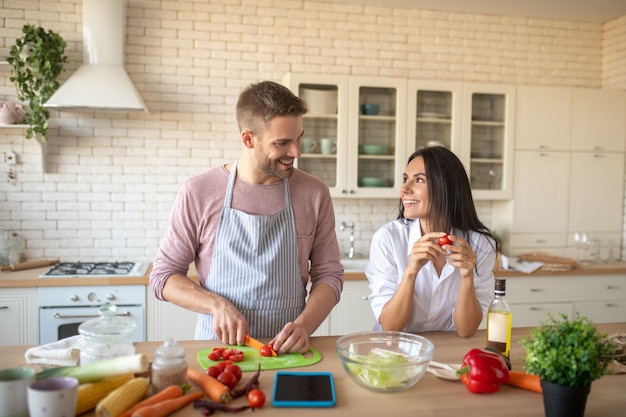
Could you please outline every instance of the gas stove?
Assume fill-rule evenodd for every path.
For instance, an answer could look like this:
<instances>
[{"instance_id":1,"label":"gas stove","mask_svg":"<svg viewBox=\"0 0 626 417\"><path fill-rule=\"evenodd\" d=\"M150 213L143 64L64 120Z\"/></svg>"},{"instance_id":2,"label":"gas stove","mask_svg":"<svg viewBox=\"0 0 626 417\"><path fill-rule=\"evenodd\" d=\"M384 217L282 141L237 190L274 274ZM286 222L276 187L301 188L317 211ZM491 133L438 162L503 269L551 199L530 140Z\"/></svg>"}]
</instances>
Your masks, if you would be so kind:
<instances>
[{"instance_id":1,"label":"gas stove","mask_svg":"<svg viewBox=\"0 0 626 417\"><path fill-rule=\"evenodd\" d=\"M150 264L146 262L60 262L44 274L40 275L40 278L60 278L83 277L141 277L145 275L148 269Z\"/></svg>"}]
</instances>

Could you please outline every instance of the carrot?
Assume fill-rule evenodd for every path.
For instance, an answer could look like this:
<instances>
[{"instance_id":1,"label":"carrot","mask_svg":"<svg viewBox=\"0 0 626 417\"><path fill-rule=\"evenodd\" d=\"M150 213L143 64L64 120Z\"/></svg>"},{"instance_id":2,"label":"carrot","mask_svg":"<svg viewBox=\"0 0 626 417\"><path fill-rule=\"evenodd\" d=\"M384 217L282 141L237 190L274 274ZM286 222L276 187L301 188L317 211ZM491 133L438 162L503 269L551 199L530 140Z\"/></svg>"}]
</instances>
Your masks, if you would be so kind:
<instances>
[{"instance_id":1,"label":"carrot","mask_svg":"<svg viewBox=\"0 0 626 417\"><path fill-rule=\"evenodd\" d=\"M204 396L204 392L197 392L180 396L176 398L168 399L158 402L154 404L139 408L132 413L132 417L165 417L182 408L194 401L198 400Z\"/></svg>"},{"instance_id":2,"label":"carrot","mask_svg":"<svg viewBox=\"0 0 626 417\"><path fill-rule=\"evenodd\" d=\"M524 389L540 393L542 392L542 388L540 384L540 379L539 375L534 375L526 373L521 371L517 371L511 370L509 373L509 378L507 384L515 387Z\"/></svg>"},{"instance_id":3,"label":"carrot","mask_svg":"<svg viewBox=\"0 0 626 417\"><path fill-rule=\"evenodd\" d=\"M192 368L187 368L187 377L189 381L197 385L204 390L205 393L214 401L218 403L224 403L230 401L232 398L230 393L230 389L215 378L207 374Z\"/></svg>"},{"instance_id":4,"label":"carrot","mask_svg":"<svg viewBox=\"0 0 626 417\"><path fill-rule=\"evenodd\" d=\"M138 403L118 417L131 417L134 411L138 410L140 408L161 402L162 401L169 399L177 398L182 396L184 392L182 387L178 385L172 385L168 387L144 400Z\"/></svg>"}]
</instances>

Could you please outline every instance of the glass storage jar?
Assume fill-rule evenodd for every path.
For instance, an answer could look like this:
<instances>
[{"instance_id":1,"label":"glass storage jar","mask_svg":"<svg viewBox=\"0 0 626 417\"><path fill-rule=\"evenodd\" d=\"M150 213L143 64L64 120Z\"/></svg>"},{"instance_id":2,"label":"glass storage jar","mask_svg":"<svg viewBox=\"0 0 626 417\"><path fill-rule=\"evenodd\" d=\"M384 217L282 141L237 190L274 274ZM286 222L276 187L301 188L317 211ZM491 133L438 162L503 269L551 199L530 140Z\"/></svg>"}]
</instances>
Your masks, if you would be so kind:
<instances>
[{"instance_id":1,"label":"glass storage jar","mask_svg":"<svg viewBox=\"0 0 626 417\"><path fill-rule=\"evenodd\" d=\"M132 355L136 352L134 346L129 337L136 328L137 324L132 319L116 315L118 310L116 305L111 303L105 303L98 310L100 317L89 320L81 324L78 328L79 334L81 335L80 346L80 364L82 365L112 358Z\"/></svg>"},{"instance_id":2,"label":"glass storage jar","mask_svg":"<svg viewBox=\"0 0 626 417\"><path fill-rule=\"evenodd\" d=\"M186 352L182 346L177 344L174 339L170 338L165 340L163 345L156 349L155 356L155 360L151 366L151 385L153 394L161 391L171 385L184 385L187 381L186 375L187 371Z\"/></svg>"}]
</instances>

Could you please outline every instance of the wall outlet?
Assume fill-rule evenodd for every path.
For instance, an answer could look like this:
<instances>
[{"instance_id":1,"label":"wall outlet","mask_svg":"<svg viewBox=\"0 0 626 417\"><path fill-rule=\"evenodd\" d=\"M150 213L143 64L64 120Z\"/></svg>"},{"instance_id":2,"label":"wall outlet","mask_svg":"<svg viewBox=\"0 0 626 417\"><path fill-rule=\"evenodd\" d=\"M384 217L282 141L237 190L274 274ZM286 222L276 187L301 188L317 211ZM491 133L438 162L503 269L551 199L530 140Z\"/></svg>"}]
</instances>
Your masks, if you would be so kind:
<instances>
[{"instance_id":1,"label":"wall outlet","mask_svg":"<svg viewBox=\"0 0 626 417\"><path fill-rule=\"evenodd\" d=\"M4 161L9 165L15 165L17 162L17 156L14 151L4 152Z\"/></svg>"}]
</instances>

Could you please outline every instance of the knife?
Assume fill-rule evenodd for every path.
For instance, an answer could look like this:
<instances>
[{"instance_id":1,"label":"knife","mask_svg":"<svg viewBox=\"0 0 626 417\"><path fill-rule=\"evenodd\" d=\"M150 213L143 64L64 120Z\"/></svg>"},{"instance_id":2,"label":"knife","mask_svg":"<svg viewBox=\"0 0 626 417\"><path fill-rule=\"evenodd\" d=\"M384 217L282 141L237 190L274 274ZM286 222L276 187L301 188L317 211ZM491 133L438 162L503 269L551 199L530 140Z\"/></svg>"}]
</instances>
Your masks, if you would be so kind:
<instances>
[{"instance_id":1,"label":"knife","mask_svg":"<svg viewBox=\"0 0 626 417\"><path fill-rule=\"evenodd\" d=\"M249 335L246 335L245 341L245 345L260 351L262 347L266 346L266 344L259 341L253 338ZM272 347L272 356L277 356L277 354Z\"/></svg>"}]
</instances>

